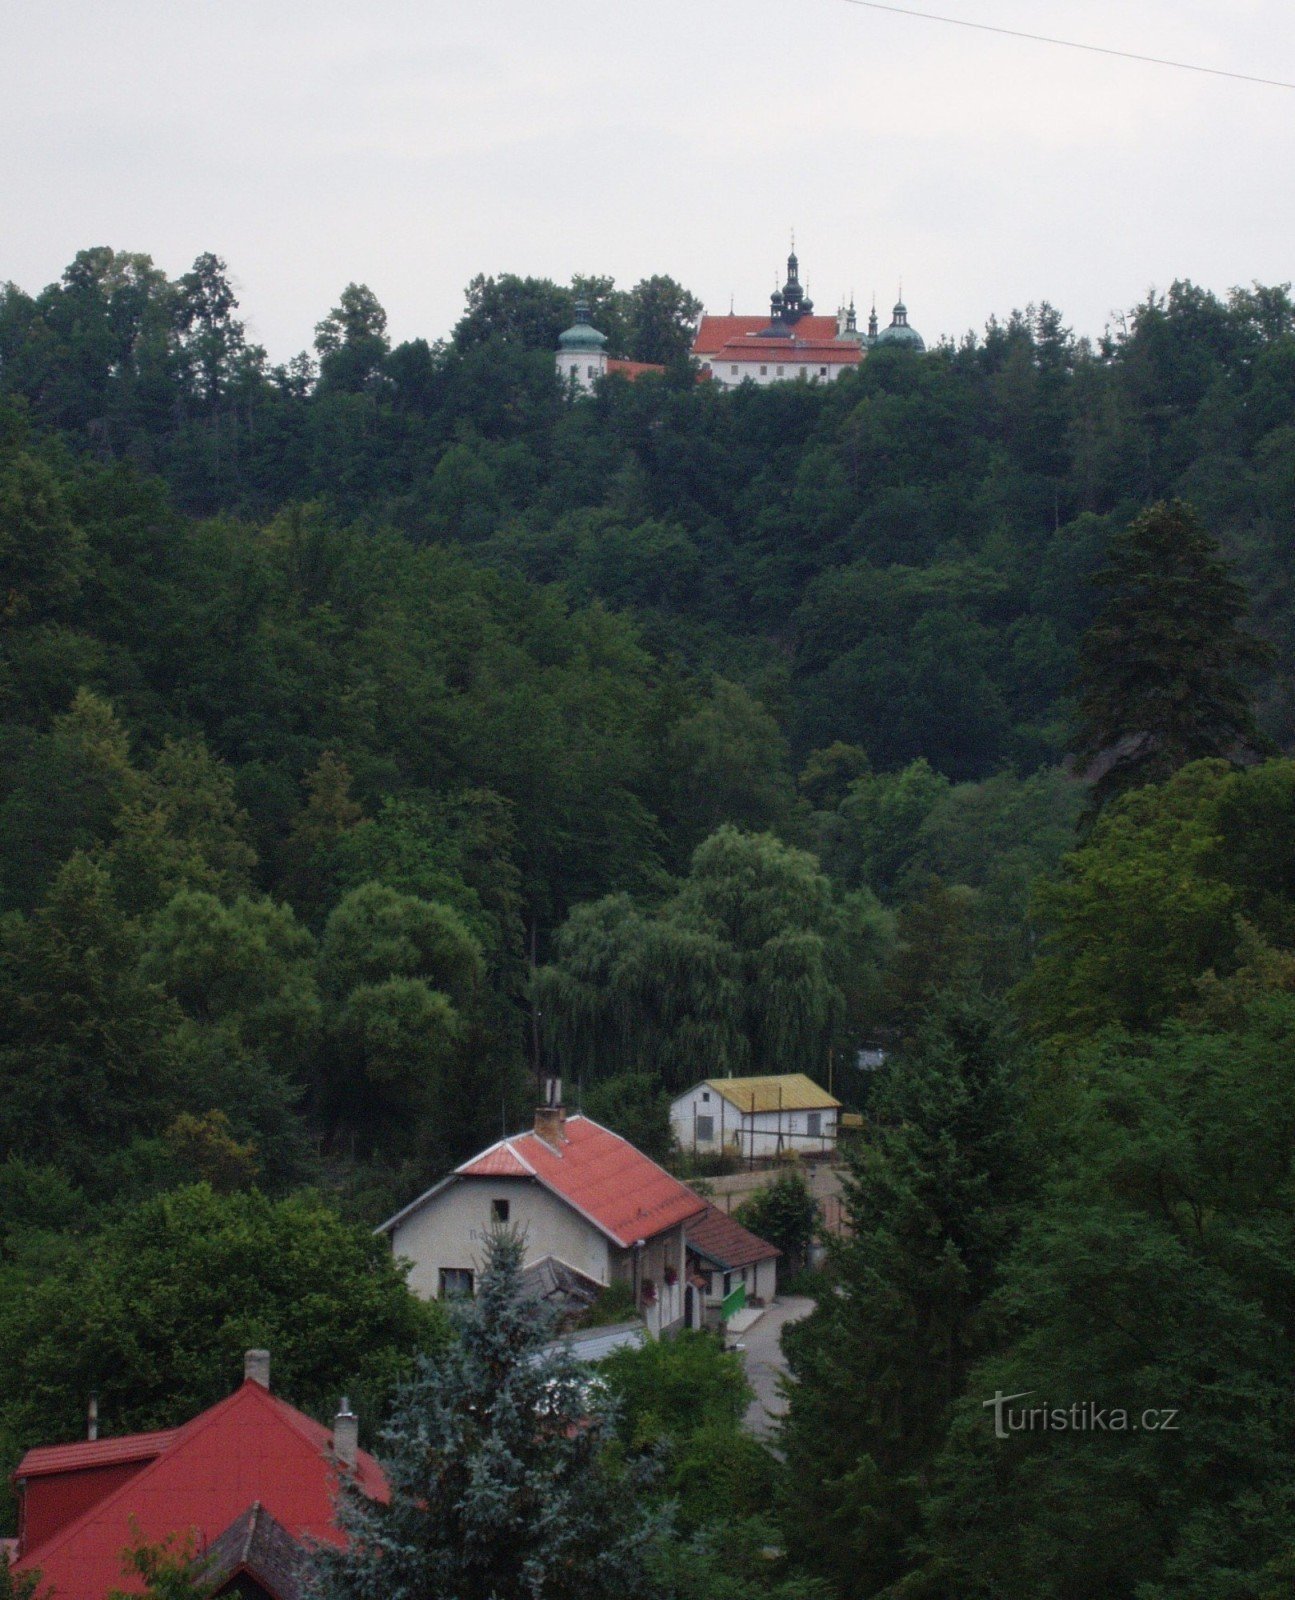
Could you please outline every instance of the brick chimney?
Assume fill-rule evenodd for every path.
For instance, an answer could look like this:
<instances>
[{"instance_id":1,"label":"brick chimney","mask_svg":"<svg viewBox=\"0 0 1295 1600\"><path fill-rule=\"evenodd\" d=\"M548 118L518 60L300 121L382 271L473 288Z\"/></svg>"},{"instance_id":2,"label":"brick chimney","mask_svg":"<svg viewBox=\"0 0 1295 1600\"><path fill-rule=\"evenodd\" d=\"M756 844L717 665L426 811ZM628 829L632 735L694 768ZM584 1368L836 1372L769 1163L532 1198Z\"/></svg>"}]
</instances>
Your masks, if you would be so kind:
<instances>
[{"instance_id":1,"label":"brick chimney","mask_svg":"<svg viewBox=\"0 0 1295 1600\"><path fill-rule=\"evenodd\" d=\"M268 1391L270 1387L270 1352L262 1349L253 1349L245 1352L244 1363L244 1379L255 1381Z\"/></svg>"},{"instance_id":2,"label":"brick chimney","mask_svg":"<svg viewBox=\"0 0 1295 1600\"><path fill-rule=\"evenodd\" d=\"M560 1151L564 1138L563 1130L565 1119L565 1111L561 1105L547 1105L536 1108L534 1132L555 1150Z\"/></svg>"},{"instance_id":3,"label":"brick chimney","mask_svg":"<svg viewBox=\"0 0 1295 1600\"><path fill-rule=\"evenodd\" d=\"M347 1468L353 1470L356 1465L358 1449L358 1418L351 1412L348 1397L342 1396L339 1409L334 1419L333 1436L333 1450L335 1458Z\"/></svg>"}]
</instances>

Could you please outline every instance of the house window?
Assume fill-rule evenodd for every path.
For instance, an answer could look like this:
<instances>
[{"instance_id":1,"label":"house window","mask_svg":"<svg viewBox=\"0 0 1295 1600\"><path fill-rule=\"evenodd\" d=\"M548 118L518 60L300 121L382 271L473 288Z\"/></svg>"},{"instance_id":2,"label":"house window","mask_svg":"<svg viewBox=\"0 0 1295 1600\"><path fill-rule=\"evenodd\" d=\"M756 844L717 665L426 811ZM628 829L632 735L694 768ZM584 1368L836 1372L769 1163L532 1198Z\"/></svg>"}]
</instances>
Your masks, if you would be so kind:
<instances>
[{"instance_id":1,"label":"house window","mask_svg":"<svg viewBox=\"0 0 1295 1600\"><path fill-rule=\"evenodd\" d=\"M714 1136L714 1117L709 1115L701 1116L696 1117L696 1137L699 1142L708 1143L712 1141Z\"/></svg>"},{"instance_id":2,"label":"house window","mask_svg":"<svg viewBox=\"0 0 1295 1600\"><path fill-rule=\"evenodd\" d=\"M710 1091L706 1090L701 1093L701 1099L703 1103L709 1103L711 1098Z\"/></svg>"},{"instance_id":3,"label":"house window","mask_svg":"<svg viewBox=\"0 0 1295 1600\"><path fill-rule=\"evenodd\" d=\"M768 372L768 368L765 364L760 367L760 376L767 376Z\"/></svg>"},{"instance_id":4,"label":"house window","mask_svg":"<svg viewBox=\"0 0 1295 1600\"><path fill-rule=\"evenodd\" d=\"M731 366L731 375L738 376L738 366L735 364Z\"/></svg>"},{"instance_id":5,"label":"house window","mask_svg":"<svg viewBox=\"0 0 1295 1600\"><path fill-rule=\"evenodd\" d=\"M807 367L803 365L800 369L800 377L807 377Z\"/></svg>"},{"instance_id":6,"label":"house window","mask_svg":"<svg viewBox=\"0 0 1295 1600\"><path fill-rule=\"evenodd\" d=\"M570 373L573 378L578 378L578 364L572 364L570 368Z\"/></svg>"},{"instance_id":7,"label":"house window","mask_svg":"<svg viewBox=\"0 0 1295 1600\"><path fill-rule=\"evenodd\" d=\"M776 375L780 377L784 376L784 369L782 366L778 366L776 370Z\"/></svg>"},{"instance_id":8,"label":"house window","mask_svg":"<svg viewBox=\"0 0 1295 1600\"><path fill-rule=\"evenodd\" d=\"M828 372L828 368L824 366L819 369L820 376L827 376Z\"/></svg>"},{"instance_id":9,"label":"house window","mask_svg":"<svg viewBox=\"0 0 1295 1600\"><path fill-rule=\"evenodd\" d=\"M505 1223L509 1222L510 1206L509 1200L496 1198L491 1201L492 1222L497 1223Z\"/></svg>"},{"instance_id":10,"label":"house window","mask_svg":"<svg viewBox=\"0 0 1295 1600\"><path fill-rule=\"evenodd\" d=\"M474 1274L470 1269L449 1268L439 1270L440 1298L471 1298L474 1293Z\"/></svg>"},{"instance_id":11,"label":"house window","mask_svg":"<svg viewBox=\"0 0 1295 1600\"><path fill-rule=\"evenodd\" d=\"M731 1291L731 1282L732 1276L731 1272L725 1272L723 1278L723 1295L726 1299Z\"/></svg>"},{"instance_id":12,"label":"house window","mask_svg":"<svg viewBox=\"0 0 1295 1600\"><path fill-rule=\"evenodd\" d=\"M595 367L591 365L587 367L587 376L592 380L595 376Z\"/></svg>"},{"instance_id":13,"label":"house window","mask_svg":"<svg viewBox=\"0 0 1295 1600\"><path fill-rule=\"evenodd\" d=\"M811 1136L816 1137L821 1135L821 1113L817 1112L811 1112L807 1114L807 1133Z\"/></svg>"}]
</instances>

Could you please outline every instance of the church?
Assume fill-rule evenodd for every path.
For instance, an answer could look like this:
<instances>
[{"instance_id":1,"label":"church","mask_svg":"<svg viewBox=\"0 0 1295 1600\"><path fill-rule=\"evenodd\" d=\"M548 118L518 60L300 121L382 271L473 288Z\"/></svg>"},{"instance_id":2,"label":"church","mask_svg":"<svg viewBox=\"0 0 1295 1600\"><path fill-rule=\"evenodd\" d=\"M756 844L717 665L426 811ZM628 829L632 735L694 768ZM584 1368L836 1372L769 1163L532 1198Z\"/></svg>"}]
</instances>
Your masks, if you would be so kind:
<instances>
[{"instance_id":1,"label":"church","mask_svg":"<svg viewBox=\"0 0 1295 1600\"><path fill-rule=\"evenodd\" d=\"M870 348L896 344L922 354L926 342L910 324L902 296L893 308L891 324L879 331L875 305L870 315L866 332L858 328L853 300L834 315L818 315L800 280L799 262L793 246L787 261L787 282L773 291L768 315L702 314L690 351L701 367L701 376L733 389L748 380L760 385L797 380L827 382L860 363ZM578 393L592 393L597 380L615 371L633 379L646 372L662 372L662 367L607 356L607 337L590 324L587 303L577 302L574 324L560 335L555 367L563 384Z\"/></svg>"},{"instance_id":2,"label":"church","mask_svg":"<svg viewBox=\"0 0 1295 1600\"><path fill-rule=\"evenodd\" d=\"M710 378L729 389L749 380L760 385L805 378L810 381L834 381L842 372L858 365L871 347L889 344L905 346L921 354L926 348L922 337L910 324L902 296L893 309L891 325L879 331L876 310L872 310L866 332L858 328L854 303L839 308L835 316L815 314L813 303L800 282L799 262L793 246L787 261L787 281L772 293L768 315L702 315L691 351Z\"/></svg>"}]
</instances>

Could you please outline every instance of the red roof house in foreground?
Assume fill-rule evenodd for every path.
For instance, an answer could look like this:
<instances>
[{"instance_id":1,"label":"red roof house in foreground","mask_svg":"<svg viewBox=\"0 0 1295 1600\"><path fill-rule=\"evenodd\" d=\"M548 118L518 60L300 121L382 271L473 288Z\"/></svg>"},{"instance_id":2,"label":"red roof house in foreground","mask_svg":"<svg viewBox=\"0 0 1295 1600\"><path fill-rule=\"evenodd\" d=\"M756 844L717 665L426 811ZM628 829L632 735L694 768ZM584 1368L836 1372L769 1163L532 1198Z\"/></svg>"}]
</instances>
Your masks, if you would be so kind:
<instances>
[{"instance_id":1,"label":"red roof house in foreground","mask_svg":"<svg viewBox=\"0 0 1295 1600\"><path fill-rule=\"evenodd\" d=\"M411 1260L410 1286L426 1297L473 1293L492 1228L515 1228L523 1242L528 1268L550 1259L597 1289L618 1282L629 1285L649 1331L657 1335L683 1323L684 1226L706 1210L703 1200L621 1137L581 1114L568 1117L555 1106L540 1108L533 1130L501 1140L464 1164L387 1221L377 1231L389 1234L395 1255Z\"/></svg>"},{"instance_id":2,"label":"red roof house in foreground","mask_svg":"<svg viewBox=\"0 0 1295 1600\"><path fill-rule=\"evenodd\" d=\"M339 1472L351 1470L366 1494L385 1501L388 1487L375 1459L354 1447L354 1420L345 1410L333 1432L268 1392L268 1361L262 1352L250 1352L246 1379L235 1392L178 1429L34 1449L25 1455L14 1473L21 1508L16 1573L39 1571L54 1600L101 1600L113 1588L131 1591L141 1584L123 1575L122 1552L143 1540L154 1544L174 1535L191 1539L196 1556L208 1557L207 1575L234 1592L261 1600L297 1600L296 1557L306 1540L343 1542L332 1516Z\"/></svg>"}]
</instances>

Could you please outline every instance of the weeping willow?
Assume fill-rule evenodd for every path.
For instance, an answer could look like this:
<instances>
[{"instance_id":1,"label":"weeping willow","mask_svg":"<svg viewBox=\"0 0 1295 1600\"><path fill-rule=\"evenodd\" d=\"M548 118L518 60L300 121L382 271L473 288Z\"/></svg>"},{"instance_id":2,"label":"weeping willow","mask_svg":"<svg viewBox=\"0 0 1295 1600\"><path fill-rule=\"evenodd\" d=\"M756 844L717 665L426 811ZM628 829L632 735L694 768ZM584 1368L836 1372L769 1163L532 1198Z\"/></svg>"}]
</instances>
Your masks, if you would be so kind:
<instances>
[{"instance_id":1,"label":"weeping willow","mask_svg":"<svg viewBox=\"0 0 1295 1600\"><path fill-rule=\"evenodd\" d=\"M627 1072L650 1072L675 1091L703 1077L817 1069L844 1008L843 995L833 975L832 932L836 917L828 885L813 857L766 835L750 835L725 826L697 849L689 876L659 911L645 912L623 893L575 909L560 931L552 964L536 973L534 992L547 1058L566 1075L593 1082Z\"/></svg>"}]
</instances>

